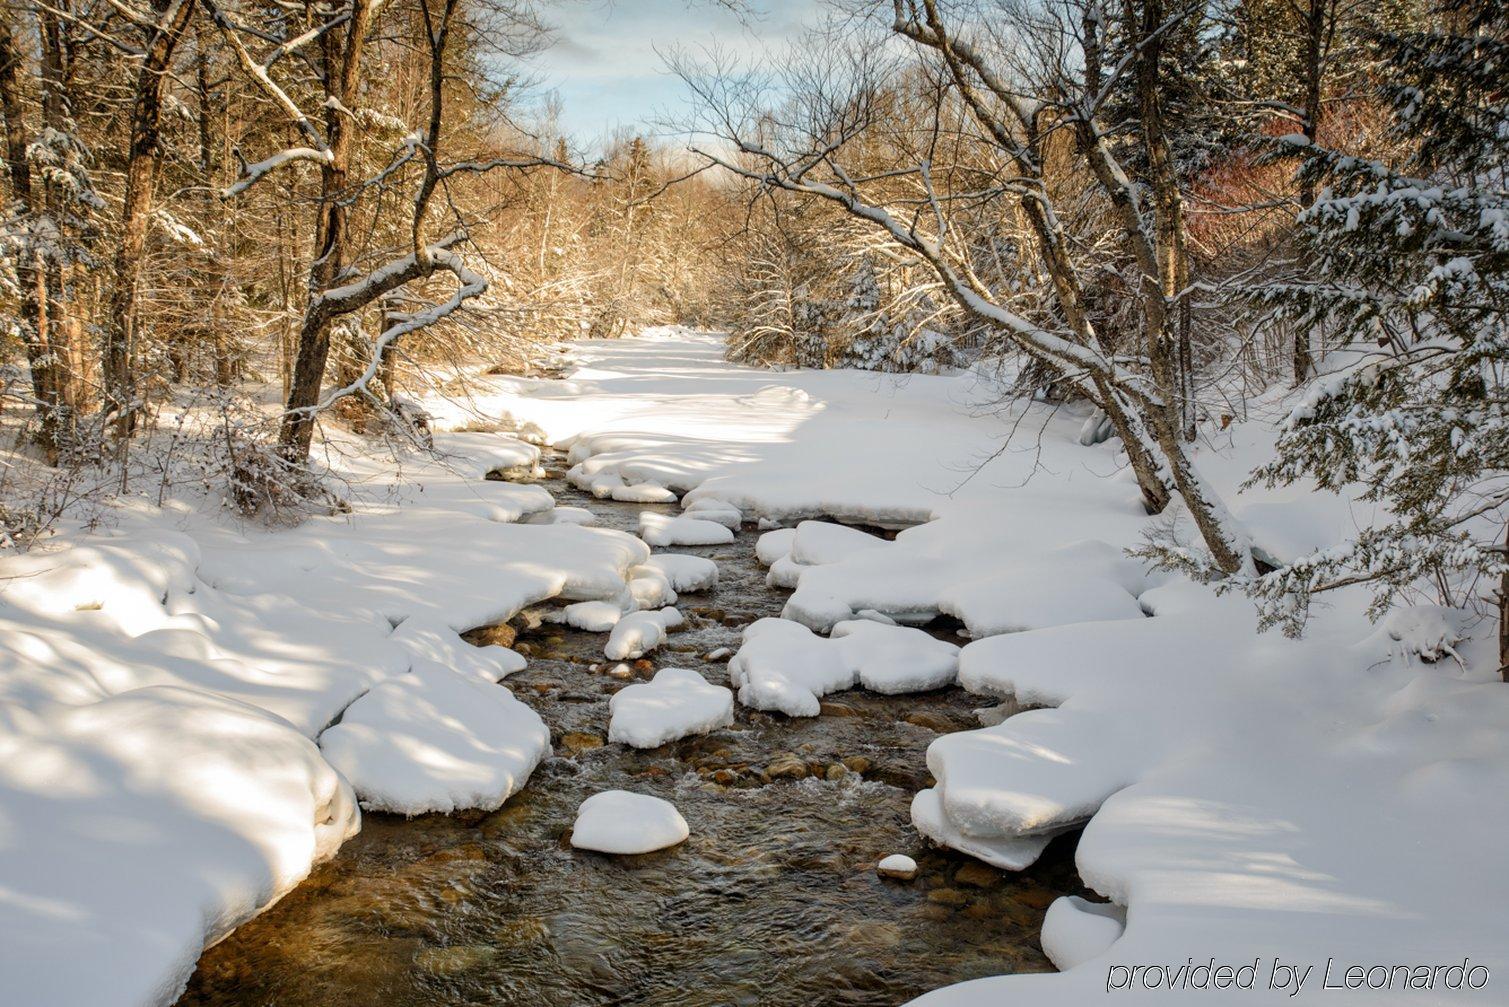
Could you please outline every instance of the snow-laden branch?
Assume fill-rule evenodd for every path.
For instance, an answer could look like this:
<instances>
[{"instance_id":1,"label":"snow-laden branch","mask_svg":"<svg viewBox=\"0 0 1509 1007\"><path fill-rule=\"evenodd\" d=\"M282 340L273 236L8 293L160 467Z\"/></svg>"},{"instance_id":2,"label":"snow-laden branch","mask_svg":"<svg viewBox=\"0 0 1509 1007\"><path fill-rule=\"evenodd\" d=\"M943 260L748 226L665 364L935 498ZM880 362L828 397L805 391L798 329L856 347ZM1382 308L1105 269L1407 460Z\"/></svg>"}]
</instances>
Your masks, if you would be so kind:
<instances>
[{"instance_id":1,"label":"snow-laden branch","mask_svg":"<svg viewBox=\"0 0 1509 1007\"><path fill-rule=\"evenodd\" d=\"M332 390L312 409L313 413L323 412L342 399L358 393L369 394L369 385L380 369L387 348L403 335L431 326L461 308L466 301L481 295L488 289L488 281L484 276L468 268L458 253L446 247L432 246L427 249L431 271L438 269L452 272L460 285L450 298L420 311L405 314L377 336L373 344L373 351L361 374L348 384ZM354 287L369 291L375 278L413 267L416 261L414 256L410 255L372 274ZM337 291L326 291L325 298Z\"/></svg>"}]
</instances>

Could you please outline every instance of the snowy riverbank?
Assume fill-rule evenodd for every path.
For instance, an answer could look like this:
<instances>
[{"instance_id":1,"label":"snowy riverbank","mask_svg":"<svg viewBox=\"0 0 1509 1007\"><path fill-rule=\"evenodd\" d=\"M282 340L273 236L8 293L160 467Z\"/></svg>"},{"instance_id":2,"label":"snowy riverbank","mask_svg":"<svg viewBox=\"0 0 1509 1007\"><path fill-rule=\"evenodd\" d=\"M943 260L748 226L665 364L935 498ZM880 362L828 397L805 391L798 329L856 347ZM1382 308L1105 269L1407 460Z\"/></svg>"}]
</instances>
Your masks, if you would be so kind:
<instances>
[{"instance_id":1,"label":"snowy riverbank","mask_svg":"<svg viewBox=\"0 0 1509 1007\"><path fill-rule=\"evenodd\" d=\"M927 762L939 785L918 795L913 819L929 836L1002 866L1028 863L1048 837L1087 822L1078 857L1085 882L1120 908L1056 904L1043 940L1066 974L979 980L927 996L928 1004L1079 1003L1104 994L1114 966L1262 962L1260 1000L1274 959L1317 967L1304 994L1346 999L1318 985L1327 958L1344 965L1483 963L1494 976L1483 991L1399 991L1390 1003L1503 1002L1509 966L1503 946L1509 883L1498 856L1509 820L1509 690L1491 681L1490 640L1459 644L1464 660L1424 665L1384 628L1366 622L1362 599L1339 594L1300 643L1256 631L1248 604L1145 569L1123 555L1149 525L1110 444L1080 446L1082 417L1037 406L997 416L981 380L839 372L772 373L726 365L716 337L673 330L577 349L578 368L564 380L489 379L480 398L426 401L441 430L504 414L571 448L575 482L651 497L651 486L737 507L748 521L824 517L908 529L888 544L771 553L797 586L784 615L821 631L866 609L906 621L953 615L973 636L957 659L967 689L1044 707L937 741ZM354 514L276 532L238 531L187 507L121 506L107 532L67 532L46 548L0 562L0 968L9 1001L32 1004L171 1002L204 946L289 889L357 827L356 797L396 810L496 805L523 784L540 753L537 723L473 709L464 690L520 667L517 654L468 650L456 632L502 621L543 598L621 602L648 549L625 533L574 526L541 489L479 480L489 469L533 464L534 449L504 434L441 434L451 465L409 465L399 486L376 460L347 459L359 493ZM1236 427L1200 461L1274 556L1324 545L1366 514L1296 490L1234 494L1268 437L1259 421ZM321 753L322 731L345 710L340 742Z\"/></svg>"}]
</instances>

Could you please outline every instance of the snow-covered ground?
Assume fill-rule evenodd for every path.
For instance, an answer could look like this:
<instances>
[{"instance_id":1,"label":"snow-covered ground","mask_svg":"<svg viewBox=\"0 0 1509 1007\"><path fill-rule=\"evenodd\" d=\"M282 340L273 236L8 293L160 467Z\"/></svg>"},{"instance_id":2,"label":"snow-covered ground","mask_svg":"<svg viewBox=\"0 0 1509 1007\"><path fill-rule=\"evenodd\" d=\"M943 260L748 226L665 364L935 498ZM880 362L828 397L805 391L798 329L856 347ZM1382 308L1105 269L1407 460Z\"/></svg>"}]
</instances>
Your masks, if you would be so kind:
<instances>
[{"instance_id":1,"label":"snow-covered ground","mask_svg":"<svg viewBox=\"0 0 1509 1007\"><path fill-rule=\"evenodd\" d=\"M760 556L793 591L780 635L803 668L799 700L864 680L873 687L920 688L956 677L967 689L1032 707L991 727L939 737L927 755L936 783L913 804L920 832L998 864L1025 867L1054 833L1085 825L1077 860L1086 883L1116 907L1055 904L1043 940L1066 973L978 980L924 996L926 1004L1081 1004L1108 994L1153 1003L1169 994L1145 987L1158 966L1254 965L1256 991L1221 995L1271 1003L1273 964L1311 966L1303 996L1377 1003L1379 992L1321 989L1328 959L1334 985L1350 966L1483 964L1493 977L1479 990L1392 990L1388 1003L1506 1002L1509 875L1501 863L1509 809L1509 689L1495 682L1491 624L1474 626L1456 661L1422 664L1405 644L1443 619L1421 611L1375 627L1362 616L1366 599L1339 593L1300 642L1256 632L1248 604L1146 569L1125 556L1150 525L1113 444L1079 445L1083 416L1042 406L994 409L991 383L975 376L906 378L845 371L776 373L725 364L717 336L668 330L576 348L578 369L561 381L479 376L480 395L425 402L442 432L501 417L570 449L574 482L610 497L651 502L682 493L688 520L647 520L644 536L664 544L725 541L730 522L833 519L904 530L893 541L819 523L762 538ZM43 547L0 559L0 999L29 1005L170 1003L203 947L288 890L357 828L358 804L409 811L496 805L518 789L549 744L540 724L495 682L522 665L511 650L470 648L457 633L502 621L541 599L591 603L567 617L614 634L604 650L627 657L657 646L675 622L675 592L708 580L705 564L652 559L640 538L588 526L538 488L479 480L490 469L529 470L536 449L506 434L443 432L436 439L449 461L408 464L399 482L384 461L354 449L337 463L354 489L353 513L282 531L250 530L188 505L122 502L99 530L68 529ZM1325 544L1369 517L1366 511L1298 489L1234 493L1271 437L1260 421L1234 425L1199 461L1265 550L1280 557ZM625 702L651 701L648 735L721 721L726 710L682 710L668 681ZM924 646L899 666L893 641L918 642L894 626L953 615L969 634L962 651ZM771 666L752 651L738 666L762 682ZM665 815L667 842L687 828Z\"/></svg>"}]
</instances>

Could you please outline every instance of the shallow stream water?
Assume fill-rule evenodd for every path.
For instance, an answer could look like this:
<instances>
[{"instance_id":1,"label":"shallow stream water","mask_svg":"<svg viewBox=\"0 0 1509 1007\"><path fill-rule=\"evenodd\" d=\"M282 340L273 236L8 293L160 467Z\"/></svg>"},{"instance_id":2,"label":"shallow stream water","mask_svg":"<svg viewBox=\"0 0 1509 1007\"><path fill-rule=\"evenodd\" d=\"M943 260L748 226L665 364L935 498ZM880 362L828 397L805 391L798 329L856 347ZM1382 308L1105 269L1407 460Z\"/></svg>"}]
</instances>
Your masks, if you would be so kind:
<instances>
[{"instance_id":1,"label":"shallow stream water","mask_svg":"<svg viewBox=\"0 0 1509 1007\"><path fill-rule=\"evenodd\" d=\"M505 683L550 724L555 749L521 792L495 813L413 818L366 814L361 833L290 895L204 954L180 1004L297 1007L575 1007L579 1005L892 1005L939 986L978 976L1051 969L1037 943L1043 911L1056 895L1081 891L1072 863L1072 836L1056 841L1032 870L1007 875L947 850L927 849L908 823L911 796L929 783L924 752L939 731L975 728L977 699L956 688L890 698L857 690L828 697L820 718L792 719L738 708L734 726L646 752L606 743L608 696L628 683L601 654L606 637L544 623L520 633L516 645L530 665ZM667 666L690 667L726 685L726 658L706 659L720 648L736 648L741 627L762 616L779 614L785 594L767 587L752 552L756 532L746 528L730 546L676 549L716 559L721 579L715 591L681 596L687 627L628 671L638 681ZM573 850L567 841L577 805L592 793L617 787L671 799L692 827L690 840L646 856L616 858ZM594 500L568 487L557 473L545 483L560 503L589 507L607 526L633 530L643 505ZM875 861L896 851L916 857L922 875L905 883L878 878Z\"/></svg>"}]
</instances>

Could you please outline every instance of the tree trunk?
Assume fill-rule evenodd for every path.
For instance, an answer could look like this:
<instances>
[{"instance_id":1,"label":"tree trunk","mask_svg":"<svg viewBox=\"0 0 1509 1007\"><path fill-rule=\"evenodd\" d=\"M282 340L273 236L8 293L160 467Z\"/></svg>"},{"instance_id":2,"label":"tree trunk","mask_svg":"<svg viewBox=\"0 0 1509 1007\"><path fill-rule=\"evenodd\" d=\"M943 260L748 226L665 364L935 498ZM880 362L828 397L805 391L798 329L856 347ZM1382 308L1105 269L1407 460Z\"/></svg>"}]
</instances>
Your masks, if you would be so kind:
<instances>
[{"instance_id":1,"label":"tree trunk","mask_svg":"<svg viewBox=\"0 0 1509 1007\"><path fill-rule=\"evenodd\" d=\"M158 0L153 4L158 20L147 46L136 80L119 240L115 257L115 275L107 322L103 371L106 410L115 414L118 434L125 437L134 430L137 408L133 368L135 305L141 263L145 247L160 155L160 120L169 64L188 24L193 5L187 0Z\"/></svg>"},{"instance_id":2,"label":"tree trunk","mask_svg":"<svg viewBox=\"0 0 1509 1007\"><path fill-rule=\"evenodd\" d=\"M1314 145L1317 139L1323 113L1322 99L1324 79L1323 46L1327 23L1327 0L1309 0L1306 16L1304 103L1302 131L1307 141ZM1301 328L1293 333L1293 382L1296 388L1309 378L1314 366L1309 330ZM1317 195L1314 180L1307 177L1301 181L1299 200L1302 210L1313 206Z\"/></svg>"},{"instance_id":3,"label":"tree trunk","mask_svg":"<svg viewBox=\"0 0 1509 1007\"><path fill-rule=\"evenodd\" d=\"M332 315L319 301L320 294L337 283L345 268L348 254L348 208L343 197L349 168L352 139L349 116L340 110L355 108L360 80L362 52L370 26L372 12L370 0L353 0L351 15L344 31L328 31L323 41L322 51L327 97L325 113L330 157L321 168L321 199L316 231L317 254L311 269L309 286L311 298L298 334L297 349L286 407L279 431L279 449L288 461L301 464L308 458L323 378L329 354Z\"/></svg>"}]
</instances>

